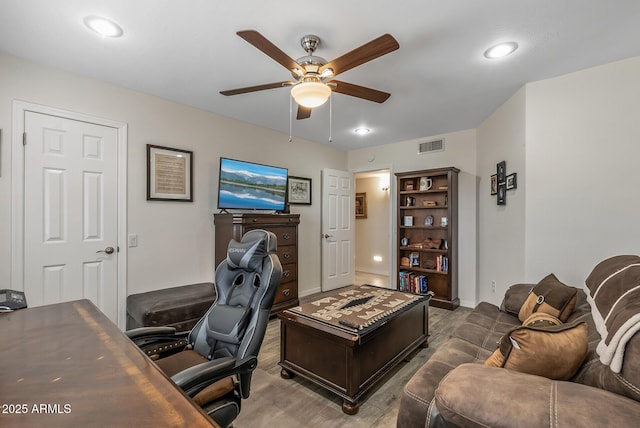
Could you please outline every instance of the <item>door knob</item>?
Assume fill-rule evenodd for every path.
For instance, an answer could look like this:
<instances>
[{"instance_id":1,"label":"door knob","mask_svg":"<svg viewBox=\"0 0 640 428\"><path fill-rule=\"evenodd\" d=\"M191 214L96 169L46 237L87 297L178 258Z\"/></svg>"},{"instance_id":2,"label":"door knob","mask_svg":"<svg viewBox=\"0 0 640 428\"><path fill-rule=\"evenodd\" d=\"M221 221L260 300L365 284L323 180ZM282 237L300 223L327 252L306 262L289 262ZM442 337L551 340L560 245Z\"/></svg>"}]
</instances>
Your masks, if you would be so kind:
<instances>
[{"instance_id":1,"label":"door knob","mask_svg":"<svg viewBox=\"0 0 640 428\"><path fill-rule=\"evenodd\" d=\"M96 253L100 253L103 252L107 254L111 254L115 251L113 247L109 246L110 247L106 247L104 250L100 250L96 251Z\"/></svg>"},{"instance_id":2,"label":"door knob","mask_svg":"<svg viewBox=\"0 0 640 428\"><path fill-rule=\"evenodd\" d=\"M333 237L333 235L325 234L322 236L326 239Z\"/></svg>"}]
</instances>

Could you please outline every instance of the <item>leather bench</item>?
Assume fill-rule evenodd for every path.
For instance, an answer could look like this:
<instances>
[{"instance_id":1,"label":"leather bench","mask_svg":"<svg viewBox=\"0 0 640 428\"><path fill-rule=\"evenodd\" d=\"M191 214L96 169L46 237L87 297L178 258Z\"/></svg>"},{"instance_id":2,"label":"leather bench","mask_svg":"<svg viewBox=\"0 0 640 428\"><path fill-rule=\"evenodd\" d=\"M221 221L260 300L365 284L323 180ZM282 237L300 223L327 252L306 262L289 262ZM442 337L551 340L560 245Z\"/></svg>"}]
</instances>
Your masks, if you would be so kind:
<instances>
[{"instance_id":1,"label":"leather bench","mask_svg":"<svg viewBox=\"0 0 640 428\"><path fill-rule=\"evenodd\" d=\"M159 326L175 327L177 331L189 331L211 306L216 298L216 292L213 283L208 282L175 287L127 296L127 330L140 327Z\"/></svg>"}]
</instances>

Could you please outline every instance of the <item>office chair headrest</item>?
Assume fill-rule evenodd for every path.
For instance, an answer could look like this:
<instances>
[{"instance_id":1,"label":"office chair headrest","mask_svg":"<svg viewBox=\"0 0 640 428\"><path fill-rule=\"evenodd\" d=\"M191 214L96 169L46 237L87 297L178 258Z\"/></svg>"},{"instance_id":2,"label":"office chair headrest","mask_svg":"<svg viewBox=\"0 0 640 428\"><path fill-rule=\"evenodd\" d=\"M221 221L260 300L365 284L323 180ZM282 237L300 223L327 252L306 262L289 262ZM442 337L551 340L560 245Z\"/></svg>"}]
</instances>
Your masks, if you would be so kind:
<instances>
[{"instance_id":1,"label":"office chair headrest","mask_svg":"<svg viewBox=\"0 0 640 428\"><path fill-rule=\"evenodd\" d=\"M251 271L261 272L263 260L268 253L275 252L275 241L273 233L261 230L253 230L246 233L240 242L233 240L229 241L227 256L227 264L232 269L243 269Z\"/></svg>"}]
</instances>

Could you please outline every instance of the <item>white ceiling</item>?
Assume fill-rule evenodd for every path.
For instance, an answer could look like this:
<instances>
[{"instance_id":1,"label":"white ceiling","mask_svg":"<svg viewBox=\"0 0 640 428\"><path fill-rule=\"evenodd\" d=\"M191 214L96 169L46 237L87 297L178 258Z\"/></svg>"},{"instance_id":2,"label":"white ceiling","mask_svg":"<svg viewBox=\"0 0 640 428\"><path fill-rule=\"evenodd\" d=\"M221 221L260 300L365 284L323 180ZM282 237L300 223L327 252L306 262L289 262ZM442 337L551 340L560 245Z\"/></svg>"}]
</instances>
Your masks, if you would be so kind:
<instances>
[{"instance_id":1,"label":"white ceiling","mask_svg":"<svg viewBox=\"0 0 640 428\"><path fill-rule=\"evenodd\" d=\"M476 127L523 84L640 54L640 0L348 0L326 0L317 2L248 0L226 1L198 0L0 0L0 50L14 55L283 132L289 134L289 88L282 88L229 97L218 94L222 90L291 79L291 73L236 35L238 30L255 29L294 59L305 55L298 41L306 34L317 34L323 41L315 55L331 60L383 34L390 33L398 40L401 49L341 74L338 79L392 93L383 105L339 94L333 96L332 143L328 143L329 133L329 103L315 110L309 120L293 121L293 135L347 150L419 138ZM102 15L122 25L125 35L118 39L103 39L87 30L82 21L86 15ZM486 60L482 52L497 42L515 40L520 46L516 53L501 60ZM352 133L360 125L373 130L365 138Z\"/></svg>"}]
</instances>

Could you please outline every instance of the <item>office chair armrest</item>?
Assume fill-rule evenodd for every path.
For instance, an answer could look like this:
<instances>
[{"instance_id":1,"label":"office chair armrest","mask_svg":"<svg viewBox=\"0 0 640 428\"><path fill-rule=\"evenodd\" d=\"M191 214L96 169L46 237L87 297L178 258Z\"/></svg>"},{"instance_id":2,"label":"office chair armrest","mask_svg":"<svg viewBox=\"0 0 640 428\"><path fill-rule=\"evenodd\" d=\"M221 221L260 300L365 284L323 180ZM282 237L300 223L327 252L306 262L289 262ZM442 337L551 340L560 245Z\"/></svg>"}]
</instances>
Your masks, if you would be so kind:
<instances>
[{"instance_id":1,"label":"office chair armrest","mask_svg":"<svg viewBox=\"0 0 640 428\"><path fill-rule=\"evenodd\" d=\"M125 331L125 333L129 338L133 340L137 338L143 337L160 336L172 335L176 333L176 329L172 327L141 327Z\"/></svg>"},{"instance_id":2,"label":"office chair armrest","mask_svg":"<svg viewBox=\"0 0 640 428\"><path fill-rule=\"evenodd\" d=\"M257 357L251 356L240 360L236 360L231 357L225 357L212 360L186 369L170 377L188 396L193 397L206 387L221 379L237 374L241 383L242 395L248 397L250 378L250 374L257 366Z\"/></svg>"},{"instance_id":3,"label":"office chair armrest","mask_svg":"<svg viewBox=\"0 0 640 428\"><path fill-rule=\"evenodd\" d=\"M125 333L134 343L138 347L149 357L154 360L160 359L181 351L188 345L188 338L189 332L176 332L175 328L171 327L144 327L130 330Z\"/></svg>"}]
</instances>

